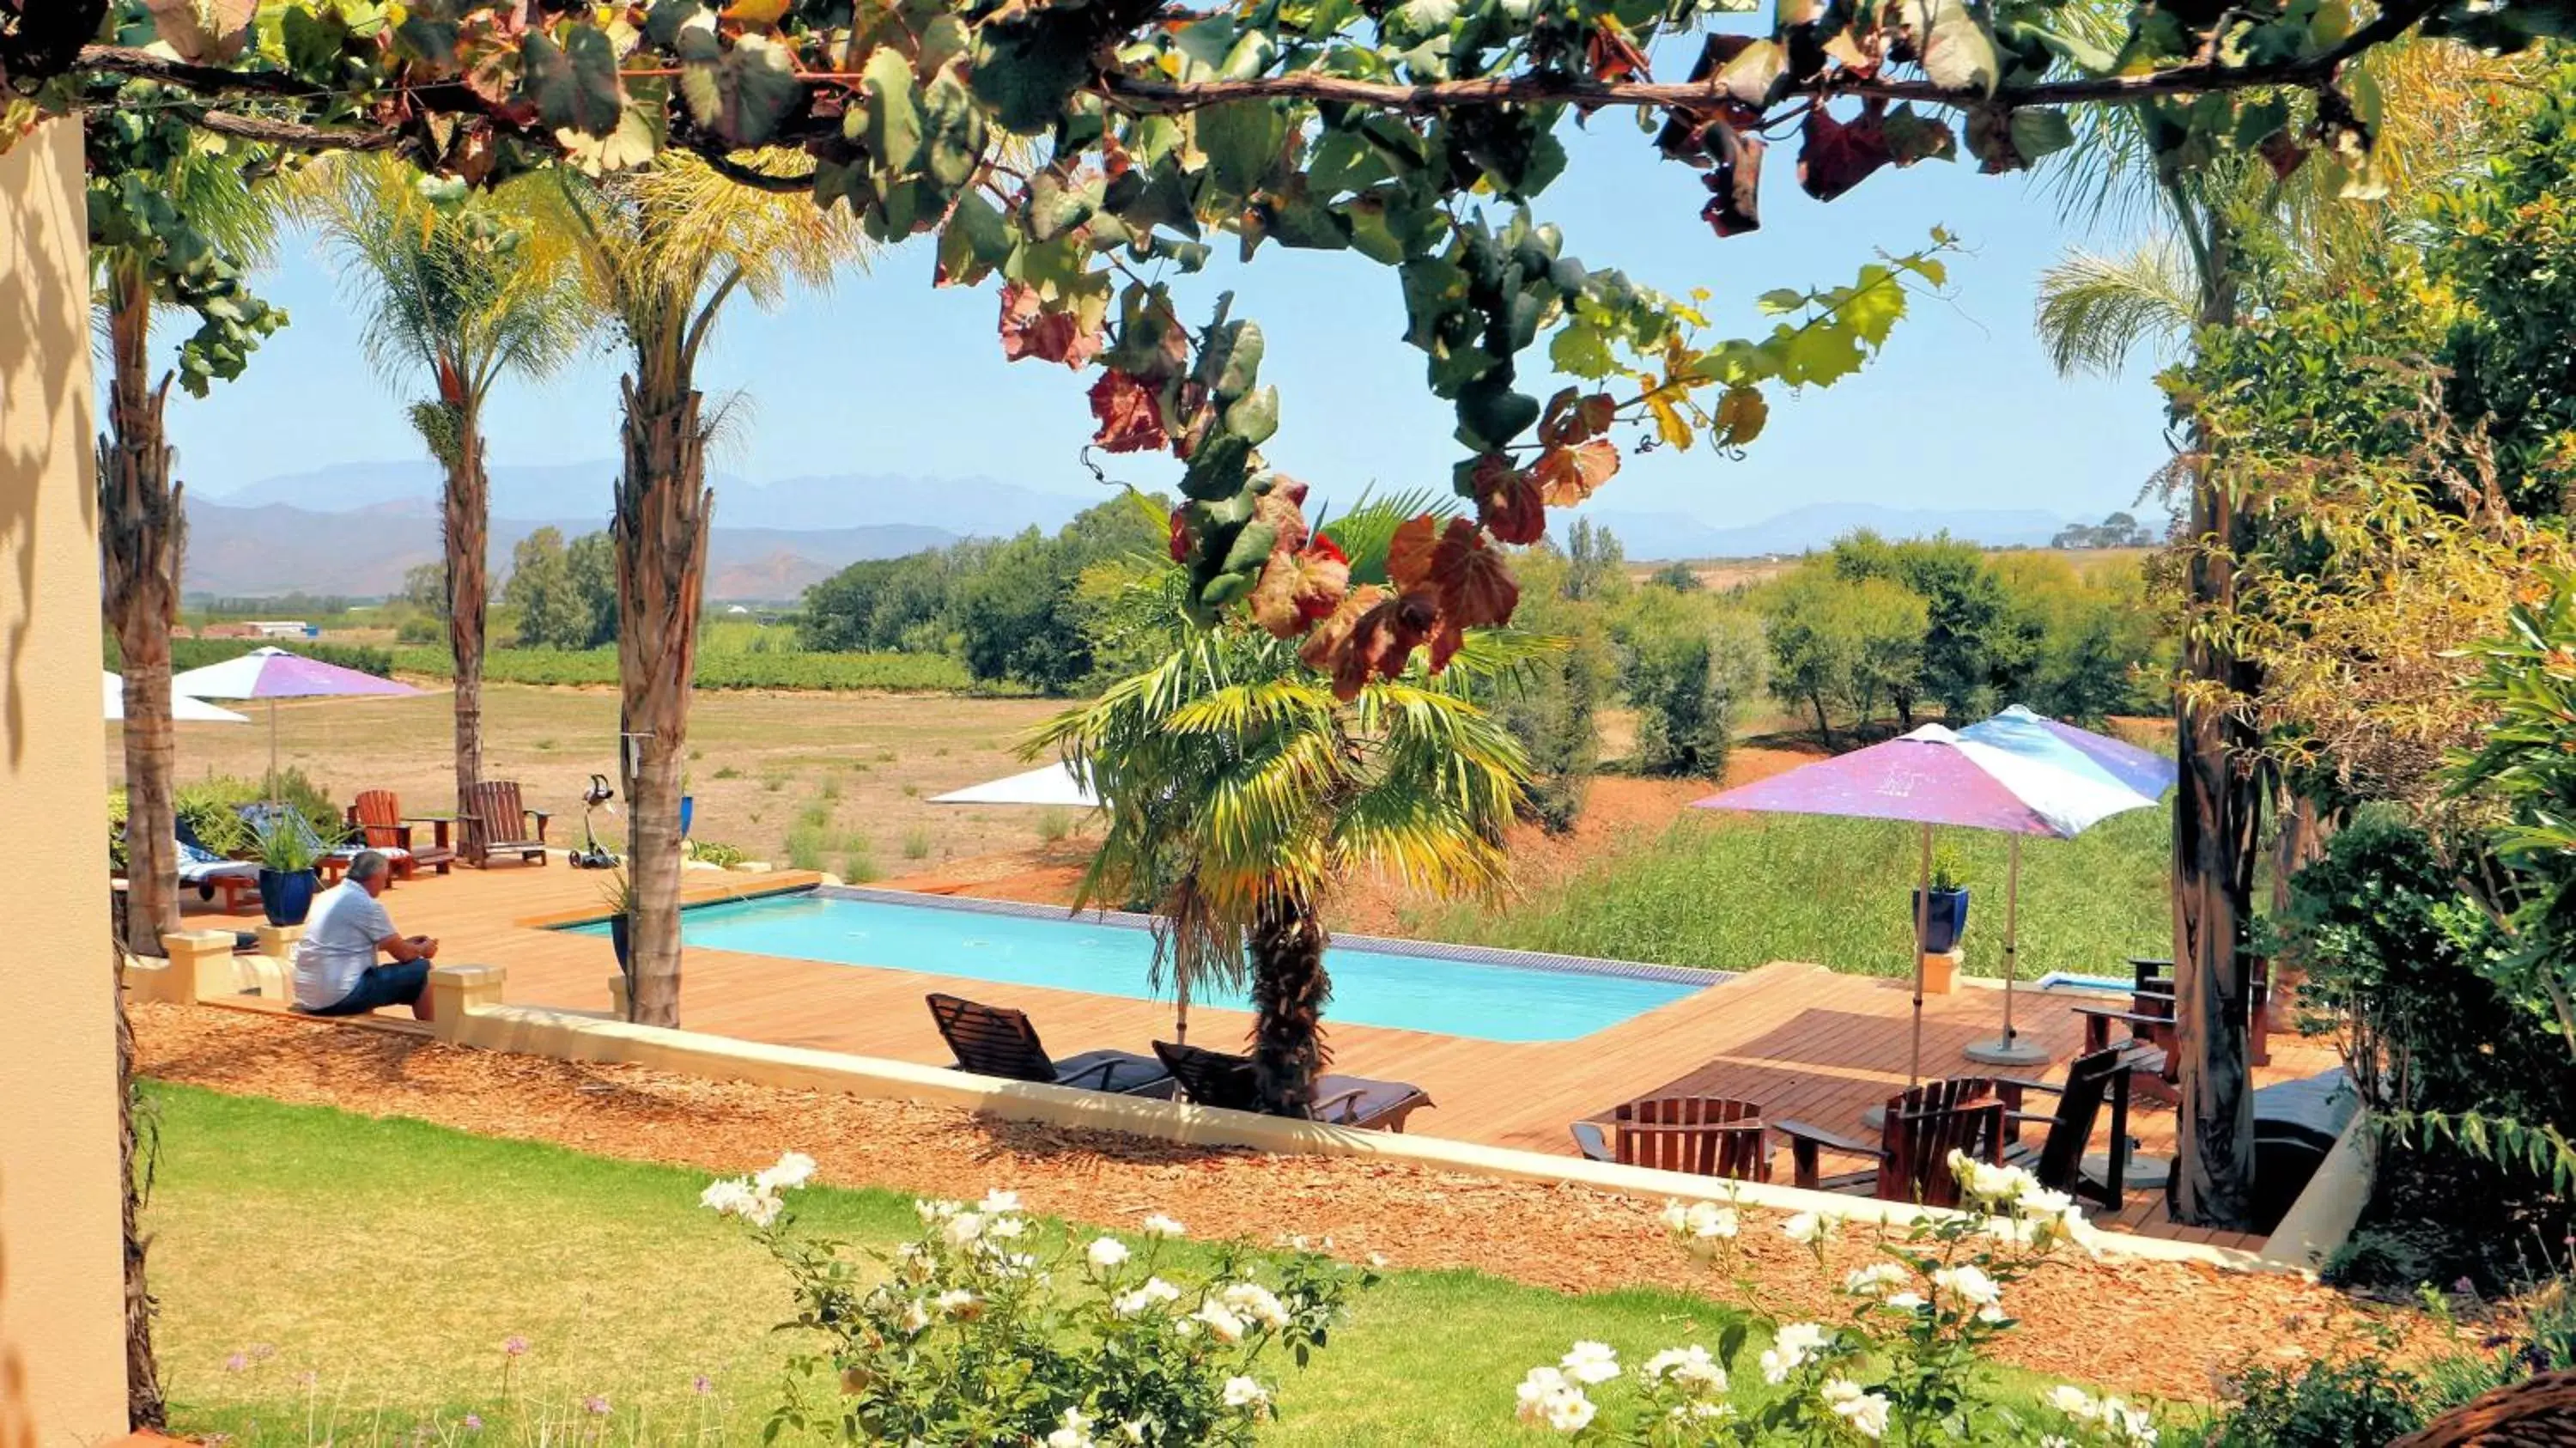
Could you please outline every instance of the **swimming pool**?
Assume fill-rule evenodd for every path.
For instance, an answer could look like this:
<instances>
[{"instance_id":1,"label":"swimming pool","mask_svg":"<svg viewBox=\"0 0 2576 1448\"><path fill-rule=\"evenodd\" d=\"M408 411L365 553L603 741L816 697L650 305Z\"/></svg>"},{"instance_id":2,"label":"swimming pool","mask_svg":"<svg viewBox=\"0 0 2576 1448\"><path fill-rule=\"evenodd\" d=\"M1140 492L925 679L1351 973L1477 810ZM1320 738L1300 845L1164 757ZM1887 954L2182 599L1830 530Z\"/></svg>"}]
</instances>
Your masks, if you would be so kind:
<instances>
[{"instance_id":1,"label":"swimming pool","mask_svg":"<svg viewBox=\"0 0 2576 1448\"><path fill-rule=\"evenodd\" d=\"M1169 998L1146 987L1154 948L1141 916L1068 916L1060 909L829 888L691 908L683 912L683 941L690 946L846 965L917 971L1002 984L1039 986L1139 999ZM1348 938L1328 950L1331 1021L1424 1031L1501 1042L1561 1041L1581 1037L1690 995L1724 978L1717 973L1403 941ZM1241 992L1194 995L1194 1004L1248 1010ZM605 921L568 928L604 936Z\"/></svg>"}]
</instances>

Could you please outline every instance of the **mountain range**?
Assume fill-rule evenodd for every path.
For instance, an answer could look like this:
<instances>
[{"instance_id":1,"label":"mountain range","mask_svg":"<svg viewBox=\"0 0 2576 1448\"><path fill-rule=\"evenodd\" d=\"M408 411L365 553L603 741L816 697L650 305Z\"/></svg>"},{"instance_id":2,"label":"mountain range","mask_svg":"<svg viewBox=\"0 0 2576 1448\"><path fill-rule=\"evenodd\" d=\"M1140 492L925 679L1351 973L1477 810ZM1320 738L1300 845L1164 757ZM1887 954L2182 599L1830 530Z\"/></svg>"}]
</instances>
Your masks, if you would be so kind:
<instances>
[{"instance_id":1,"label":"mountain range","mask_svg":"<svg viewBox=\"0 0 2576 1448\"><path fill-rule=\"evenodd\" d=\"M1586 510L1584 516L1619 536L1630 559L1648 561L1756 558L1774 554L1793 555L1827 545L1835 538L1863 527L1893 539L1931 536L1945 531L1954 538L1990 547L2044 547L2070 520L2041 510L1972 510L1891 507L1864 503L1817 503L1794 509L1757 523L1731 527L1713 526L1690 514Z\"/></svg>"},{"instance_id":2,"label":"mountain range","mask_svg":"<svg viewBox=\"0 0 2576 1448\"><path fill-rule=\"evenodd\" d=\"M1095 499L988 478L924 478L863 474L803 476L762 484L719 472L707 596L722 600L787 600L851 562L940 547L966 537L1056 529ZM226 494L188 497L187 587L191 592L250 597L303 591L368 597L398 590L404 570L440 557L437 469L427 461L341 464L259 480ZM2040 510L1953 510L1819 502L1753 524L1721 528L1688 513L1586 510L1586 516L1620 537L1630 558L1640 561L1737 558L1800 553L1860 527L1898 538L1942 533L1989 546L2044 546L2069 520ZM495 574L506 573L509 549L539 526L557 526L568 538L606 526L613 464L498 467L492 474L492 557Z\"/></svg>"}]
</instances>

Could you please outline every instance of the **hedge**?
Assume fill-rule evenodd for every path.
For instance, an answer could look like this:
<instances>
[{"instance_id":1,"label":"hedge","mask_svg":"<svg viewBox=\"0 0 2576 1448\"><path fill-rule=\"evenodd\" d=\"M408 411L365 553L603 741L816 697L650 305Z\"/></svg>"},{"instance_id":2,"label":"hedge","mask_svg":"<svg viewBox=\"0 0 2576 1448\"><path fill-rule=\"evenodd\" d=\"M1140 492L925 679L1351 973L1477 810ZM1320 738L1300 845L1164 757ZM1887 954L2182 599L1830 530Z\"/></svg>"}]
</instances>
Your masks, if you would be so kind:
<instances>
[{"instance_id":1,"label":"hedge","mask_svg":"<svg viewBox=\"0 0 2576 1448\"><path fill-rule=\"evenodd\" d=\"M960 660L935 654L773 652L700 654L694 684L701 689L762 689L824 691L963 692L977 687ZM615 685L619 678L618 652L614 647L585 650L537 648L492 649L485 654L486 682L544 685ZM445 648L411 647L394 650L393 666L402 673L443 679L452 676L452 662Z\"/></svg>"},{"instance_id":2,"label":"hedge","mask_svg":"<svg viewBox=\"0 0 2576 1448\"><path fill-rule=\"evenodd\" d=\"M260 638L180 638L171 640L173 672L183 672L235 658L259 648L275 645L301 656L362 671L380 677L391 677L396 661L392 651L381 648L303 640L284 641ZM103 638L103 665L112 672L122 670L122 655L112 634Z\"/></svg>"}]
</instances>

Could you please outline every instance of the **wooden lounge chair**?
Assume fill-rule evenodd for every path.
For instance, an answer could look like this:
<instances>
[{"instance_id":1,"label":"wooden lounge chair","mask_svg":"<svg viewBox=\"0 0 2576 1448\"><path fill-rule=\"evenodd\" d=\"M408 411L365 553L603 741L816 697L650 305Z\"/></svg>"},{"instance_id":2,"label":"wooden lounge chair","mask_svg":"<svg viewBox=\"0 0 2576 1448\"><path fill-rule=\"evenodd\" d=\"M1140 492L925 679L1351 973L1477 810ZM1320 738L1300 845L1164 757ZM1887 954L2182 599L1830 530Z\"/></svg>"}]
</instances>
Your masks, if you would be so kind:
<instances>
[{"instance_id":1,"label":"wooden lounge chair","mask_svg":"<svg viewBox=\"0 0 2576 1448\"><path fill-rule=\"evenodd\" d=\"M2127 1124L2134 1059L2143 1047L2124 1043L2080 1056L2070 1063L2064 1083L1998 1077L1994 1086L2006 1106L2004 1162L2030 1170L2045 1188L2065 1192L2115 1213L2121 1209L2131 1143ZM2083 1163L2106 1101L2110 1109L2110 1142L2104 1179L2097 1181L2084 1174ZM2058 1098L2054 1112L2043 1115L2022 1110L2025 1092L2051 1093ZM2017 1139L2017 1128L2023 1123L2045 1123L2048 1130L2036 1148Z\"/></svg>"},{"instance_id":2,"label":"wooden lounge chair","mask_svg":"<svg viewBox=\"0 0 2576 1448\"><path fill-rule=\"evenodd\" d=\"M1048 1056L1026 1014L1016 1010L989 1006L938 992L926 997L934 1022L956 1058L953 1069L1006 1079L1051 1084L1112 1093L1167 1098L1175 1093L1173 1074L1151 1057L1110 1049L1088 1051L1059 1062Z\"/></svg>"},{"instance_id":3,"label":"wooden lounge chair","mask_svg":"<svg viewBox=\"0 0 2576 1448\"><path fill-rule=\"evenodd\" d=\"M259 867L254 863L226 860L185 837L177 841L177 874L180 887L196 889L202 902L216 902L223 913L236 914L257 908ZM188 833L182 824L182 835Z\"/></svg>"},{"instance_id":4,"label":"wooden lounge chair","mask_svg":"<svg viewBox=\"0 0 2576 1448\"><path fill-rule=\"evenodd\" d=\"M547 863L545 837L550 814L524 807L519 783L511 781L483 781L472 787L457 818L463 826L462 860L479 868L487 868L496 857L517 856L522 862L540 865Z\"/></svg>"},{"instance_id":5,"label":"wooden lounge chair","mask_svg":"<svg viewBox=\"0 0 2576 1448\"><path fill-rule=\"evenodd\" d=\"M1329 1074L1317 1078L1311 1118L1328 1124L1401 1133L1411 1112L1435 1104L1420 1087L1407 1083ZM1175 1078L1183 1094L1194 1104L1244 1111L1260 1110L1253 1062L1248 1057L1157 1040L1153 1050Z\"/></svg>"},{"instance_id":6,"label":"wooden lounge chair","mask_svg":"<svg viewBox=\"0 0 2576 1448\"><path fill-rule=\"evenodd\" d=\"M1771 1180L1772 1154L1759 1106L1731 1098L1682 1096L1638 1099L1615 1106L1608 1122L1579 1121L1571 1129L1579 1148L1591 1159L1704 1175L1763 1182Z\"/></svg>"},{"instance_id":7,"label":"wooden lounge chair","mask_svg":"<svg viewBox=\"0 0 2576 1448\"><path fill-rule=\"evenodd\" d=\"M429 868L442 875L447 874L456 855L450 840L451 821L444 818L405 818L400 811L398 798L392 791L372 790L358 794L347 810L347 820L357 835L357 848L373 849L387 855L397 878L410 879L420 868ZM425 824L432 828L434 844L424 847L416 842L416 827Z\"/></svg>"},{"instance_id":8,"label":"wooden lounge chair","mask_svg":"<svg viewBox=\"0 0 2576 1448\"><path fill-rule=\"evenodd\" d=\"M1880 1143L1872 1145L1792 1120L1772 1124L1791 1143L1795 1186L1940 1207L1958 1206L1962 1192L1947 1159L1954 1150L1991 1163L2002 1159L2005 1106L1990 1078L1966 1077L1928 1082L1888 1099ZM1825 1151L1878 1160L1875 1168L1832 1176L1820 1173L1819 1153Z\"/></svg>"}]
</instances>

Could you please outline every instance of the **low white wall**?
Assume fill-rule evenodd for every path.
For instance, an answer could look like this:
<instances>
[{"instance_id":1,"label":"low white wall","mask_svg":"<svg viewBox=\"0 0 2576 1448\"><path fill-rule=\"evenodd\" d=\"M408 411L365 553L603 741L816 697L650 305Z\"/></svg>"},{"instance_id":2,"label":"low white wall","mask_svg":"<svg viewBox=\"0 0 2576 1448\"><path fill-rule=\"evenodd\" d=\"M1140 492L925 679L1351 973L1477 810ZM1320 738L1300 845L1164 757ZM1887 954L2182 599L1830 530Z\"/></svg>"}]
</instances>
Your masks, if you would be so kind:
<instances>
[{"instance_id":1,"label":"low white wall","mask_svg":"<svg viewBox=\"0 0 2576 1448\"><path fill-rule=\"evenodd\" d=\"M2368 1201L2375 1177L2370 1142L2371 1128L2366 1114L2357 1111L2306 1187L2276 1227L2260 1254L2267 1266L2310 1273L2321 1269L2327 1258L2349 1240Z\"/></svg>"},{"instance_id":2,"label":"low white wall","mask_svg":"<svg viewBox=\"0 0 2576 1448\"><path fill-rule=\"evenodd\" d=\"M992 1078L908 1062L768 1044L500 1002L503 972L493 966L441 965L433 968L434 1028L442 1039L466 1046L577 1061L630 1064L704 1078L945 1106L1056 1125L1113 1131L1190 1145L1385 1159L1431 1168L1550 1183L1570 1183L1646 1197L1732 1202L1790 1213L1811 1211L1852 1221L1904 1225L1948 1212L1904 1204L1481 1145L1430 1136L1359 1130L1221 1109ZM2139 1259L2194 1262L2236 1270L2279 1270L2253 1253L2157 1238L2104 1233L2105 1252Z\"/></svg>"}]
</instances>

